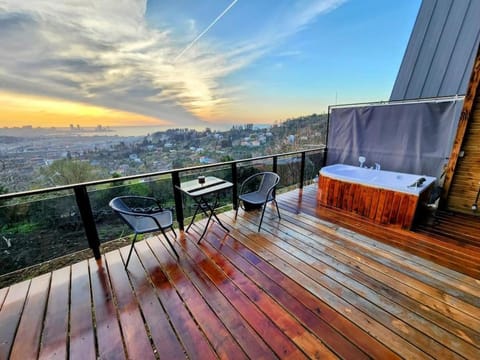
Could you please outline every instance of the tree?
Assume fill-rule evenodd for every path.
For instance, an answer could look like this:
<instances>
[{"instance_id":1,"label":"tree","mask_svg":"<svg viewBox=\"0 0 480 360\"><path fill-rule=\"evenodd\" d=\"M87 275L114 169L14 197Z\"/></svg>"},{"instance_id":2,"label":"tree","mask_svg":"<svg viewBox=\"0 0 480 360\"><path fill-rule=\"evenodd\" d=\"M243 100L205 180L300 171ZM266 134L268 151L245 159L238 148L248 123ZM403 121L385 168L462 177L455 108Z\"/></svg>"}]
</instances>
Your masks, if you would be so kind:
<instances>
[{"instance_id":1,"label":"tree","mask_svg":"<svg viewBox=\"0 0 480 360\"><path fill-rule=\"evenodd\" d=\"M0 195L3 194L7 194L9 191L4 185L0 184Z\"/></svg>"},{"instance_id":2,"label":"tree","mask_svg":"<svg viewBox=\"0 0 480 360\"><path fill-rule=\"evenodd\" d=\"M235 160L232 156L228 155L225 155L220 158L220 162L227 162Z\"/></svg>"},{"instance_id":3,"label":"tree","mask_svg":"<svg viewBox=\"0 0 480 360\"><path fill-rule=\"evenodd\" d=\"M9 191L4 185L0 184L0 196L1 194L5 194L9 193ZM1 207L6 200L0 200L0 205ZM0 213L1 215L1 211L0 209Z\"/></svg>"},{"instance_id":4,"label":"tree","mask_svg":"<svg viewBox=\"0 0 480 360\"><path fill-rule=\"evenodd\" d=\"M55 185L55 186L73 184L105 178L106 177L103 171L99 169L87 162L78 160L69 159L55 160L52 164L47 167L40 168L39 172L43 179L43 184L48 186Z\"/></svg>"}]
</instances>

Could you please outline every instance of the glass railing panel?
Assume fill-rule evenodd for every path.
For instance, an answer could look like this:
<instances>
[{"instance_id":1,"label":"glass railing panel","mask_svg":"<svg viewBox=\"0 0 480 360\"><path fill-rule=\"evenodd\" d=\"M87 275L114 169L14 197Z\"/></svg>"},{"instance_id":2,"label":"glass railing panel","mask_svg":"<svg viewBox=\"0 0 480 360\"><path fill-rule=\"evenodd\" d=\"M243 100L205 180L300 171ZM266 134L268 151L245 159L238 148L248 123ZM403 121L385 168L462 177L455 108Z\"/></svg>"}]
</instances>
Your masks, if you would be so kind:
<instances>
[{"instance_id":1,"label":"glass railing panel","mask_svg":"<svg viewBox=\"0 0 480 360\"><path fill-rule=\"evenodd\" d=\"M74 195L71 190L32 196L23 196L9 200L5 200L0 203L0 264L1 262L0 273L3 274L44 262L88 248L88 244Z\"/></svg>"},{"instance_id":2,"label":"glass railing panel","mask_svg":"<svg viewBox=\"0 0 480 360\"><path fill-rule=\"evenodd\" d=\"M280 156L279 155L277 163L277 172L280 177L280 182L277 188L277 192L283 192L288 191L296 187L300 180L301 164L301 155L300 154L296 155Z\"/></svg>"},{"instance_id":3,"label":"glass railing panel","mask_svg":"<svg viewBox=\"0 0 480 360\"><path fill-rule=\"evenodd\" d=\"M52 189L39 190L33 194L20 194L13 196L5 196L0 201L0 259L1 267L0 274L4 274L89 248L84 226L72 187L64 190ZM86 187L96 228L101 244L132 233L111 210L108 204L113 197L124 195L152 196L159 199L165 207L175 207L172 173L151 175L133 179L120 179L104 183L101 181L95 184L75 185L81 187ZM296 154L282 155L275 155L271 157L241 160L234 165L227 163L201 168L178 170L181 182L196 179L200 176L215 176L233 182L232 166L236 169L236 183L238 192L245 179L255 173L266 171L272 171L275 165L281 179L279 188L280 192L285 191L298 186L301 176L301 152ZM312 183L323 163L324 149L319 149L305 153L305 169L304 174L305 184ZM195 209L192 199L184 196L180 205L183 207L184 223L187 224ZM219 196L219 211L231 209L233 200L232 191L227 190Z\"/></svg>"},{"instance_id":4,"label":"glass railing panel","mask_svg":"<svg viewBox=\"0 0 480 360\"><path fill-rule=\"evenodd\" d=\"M132 234L131 230L111 209L108 204L114 198L118 196L140 196L153 197L159 200L164 208L174 208L175 205L174 200L171 175L169 174L158 176L154 176L125 181L120 180L105 184L95 186L88 189L88 192L99 239L102 243L123 237Z\"/></svg>"},{"instance_id":5,"label":"glass railing panel","mask_svg":"<svg viewBox=\"0 0 480 360\"><path fill-rule=\"evenodd\" d=\"M248 160L237 163L237 182L239 186L250 176L256 173L267 171L273 171L273 158L265 158L267 159L253 160L248 161Z\"/></svg>"},{"instance_id":6,"label":"glass railing panel","mask_svg":"<svg viewBox=\"0 0 480 360\"><path fill-rule=\"evenodd\" d=\"M306 153L305 162L305 168L304 177L305 181L304 185L308 185L314 183L318 178L318 174L324 163L324 158L325 154L324 150L320 150L322 151L308 152Z\"/></svg>"}]
</instances>

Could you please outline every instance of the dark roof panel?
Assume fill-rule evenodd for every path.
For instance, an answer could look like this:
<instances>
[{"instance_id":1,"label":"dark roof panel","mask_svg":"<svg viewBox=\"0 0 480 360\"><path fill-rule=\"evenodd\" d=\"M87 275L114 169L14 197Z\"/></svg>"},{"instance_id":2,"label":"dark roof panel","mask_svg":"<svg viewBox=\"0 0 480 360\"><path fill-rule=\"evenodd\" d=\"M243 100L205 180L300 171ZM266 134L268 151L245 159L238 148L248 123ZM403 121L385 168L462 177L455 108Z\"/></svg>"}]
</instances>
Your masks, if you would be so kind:
<instances>
[{"instance_id":1,"label":"dark roof panel","mask_svg":"<svg viewBox=\"0 0 480 360\"><path fill-rule=\"evenodd\" d=\"M464 95L466 91L475 55L478 48L480 33L480 0L424 0L421 6L392 92L390 100L399 100L425 98L441 96Z\"/></svg>"},{"instance_id":2,"label":"dark roof panel","mask_svg":"<svg viewBox=\"0 0 480 360\"><path fill-rule=\"evenodd\" d=\"M468 85L476 54L479 46L480 32L480 1L476 0L472 0L465 16L459 36L452 53L452 62L457 66L450 66L445 73L445 79L439 91L440 95L453 95L452 89L457 90L456 94L465 95ZM458 86L455 89L454 85Z\"/></svg>"},{"instance_id":3,"label":"dark roof panel","mask_svg":"<svg viewBox=\"0 0 480 360\"><path fill-rule=\"evenodd\" d=\"M452 51L455 47L459 38L463 22L455 20L464 18L467 13L468 5L468 1L461 1L450 9L450 15L445 20L442 34L435 53L434 54L422 92L424 93L440 95L442 84L447 83L453 83L449 81L444 82L447 69L453 74L457 73L453 78L461 79L466 65L464 64L461 69L456 68L448 68L454 52ZM459 59L454 58L453 60L468 60L464 51L463 54ZM450 89L453 93L447 95L458 94L458 86L454 89ZM458 73L459 70L463 73Z\"/></svg>"}]
</instances>

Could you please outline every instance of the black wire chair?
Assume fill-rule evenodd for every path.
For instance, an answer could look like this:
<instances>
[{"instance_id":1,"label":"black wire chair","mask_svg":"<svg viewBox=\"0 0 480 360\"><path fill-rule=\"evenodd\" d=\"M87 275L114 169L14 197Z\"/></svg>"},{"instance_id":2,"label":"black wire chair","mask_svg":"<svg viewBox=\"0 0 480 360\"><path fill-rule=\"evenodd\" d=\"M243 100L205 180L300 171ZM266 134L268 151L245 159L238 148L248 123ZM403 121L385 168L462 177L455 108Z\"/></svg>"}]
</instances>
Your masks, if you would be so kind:
<instances>
[{"instance_id":1,"label":"black wire chair","mask_svg":"<svg viewBox=\"0 0 480 360\"><path fill-rule=\"evenodd\" d=\"M243 209L246 210L246 204L248 209L249 206L257 207L263 206L260 222L257 230L260 232L267 202L274 201L279 219L281 218L277 202L275 198L275 188L278 184L280 180L279 175L273 172L260 172L249 177L242 183L238 197L238 205L236 210L235 219L237 218L238 212L241 202L243 203ZM252 191L247 190L251 185L257 183L259 185ZM248 191L250 192L243 192Z\"/></svg>"},{"instance_id":2,"label":"black wire chair","mask_svg":"<svg viewBox=\"0 0 480 360\"><path fill-rule=\"evenodd\" d=\"M134 196L121 196L115 198L110 201L109 205L120 217L135 233L125 266L127 268L135 243L138 234L142 234L161 231L177 258L179 258L178 254L164 231L170 228L176 237L177 236L173 226L173 215L171 209L164 209L158 200L152 197Z\"/></svg>"}]
</instances>

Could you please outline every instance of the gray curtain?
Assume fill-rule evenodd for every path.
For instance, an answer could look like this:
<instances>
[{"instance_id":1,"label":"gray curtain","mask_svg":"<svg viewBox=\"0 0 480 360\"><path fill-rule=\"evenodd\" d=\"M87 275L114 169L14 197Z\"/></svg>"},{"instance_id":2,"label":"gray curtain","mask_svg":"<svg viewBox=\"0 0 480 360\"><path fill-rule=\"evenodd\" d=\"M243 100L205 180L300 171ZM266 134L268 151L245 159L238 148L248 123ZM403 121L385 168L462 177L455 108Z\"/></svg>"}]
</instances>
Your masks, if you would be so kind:
<instances>
[{"instance_id":1,"label":"gray curtain","mask_svg":"<svg viewBox=\"0 0 480 360\"><path fill-rule=\"evenodd\" d=\"M451 151L463 102L463 100L451 100L453 101L408 103L341 108L332 108L329 122L327 164L343 163L357 166L359 156L366 157L365 166L372 167L376 163L381 164L381 169L386 170L432 176L440 178Z\"/></svg>"}]
</instances>

